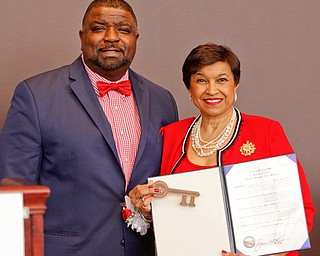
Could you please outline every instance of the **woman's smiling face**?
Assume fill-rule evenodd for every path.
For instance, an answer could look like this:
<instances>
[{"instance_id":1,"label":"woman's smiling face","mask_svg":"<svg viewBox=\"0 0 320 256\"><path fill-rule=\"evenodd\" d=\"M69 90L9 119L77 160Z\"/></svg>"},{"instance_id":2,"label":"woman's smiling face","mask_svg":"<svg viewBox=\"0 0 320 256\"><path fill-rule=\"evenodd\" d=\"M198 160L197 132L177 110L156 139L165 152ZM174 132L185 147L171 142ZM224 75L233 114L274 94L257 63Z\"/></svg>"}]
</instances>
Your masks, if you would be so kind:
<instances>
[{"instance_id":1,"label":"woman's smiling face","mask_svg":"<svg viewBox=\"0 0 320 256\"><path fill-rule=\"evenodd\" d=\"M199 71L191 75L190 82L190 89L188 90L194 104L200 111L202 116L209 118L214 117L222 116L228 113L232 110L235 94L238 87L235 83L234 76L228 63L226 62L216 62L216 63L202 67Z\"/></svg>"}]
</instances>

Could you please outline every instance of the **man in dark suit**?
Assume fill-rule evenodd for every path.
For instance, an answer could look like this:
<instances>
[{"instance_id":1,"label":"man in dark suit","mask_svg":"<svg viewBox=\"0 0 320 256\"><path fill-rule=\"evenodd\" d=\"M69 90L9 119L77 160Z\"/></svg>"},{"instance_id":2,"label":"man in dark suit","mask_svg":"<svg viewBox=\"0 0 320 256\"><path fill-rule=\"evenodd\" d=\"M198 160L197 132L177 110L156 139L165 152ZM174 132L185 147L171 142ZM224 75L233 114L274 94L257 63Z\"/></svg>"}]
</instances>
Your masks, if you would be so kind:
<instances>
[{"instance_id":1,"label":"man in dark suit","mask_svg":"<svg viewBox=\"0 0 320 256\"><path fill-rule=\"evenodd\" d=\"M176 104L171 94L166 90L137 74L129 68L135 54L138 35L136 18L130 6L123 0L96 0L91 3L85 14L80 35L83 54L70 65L32 77L20 83L15 90L11 106L0 137L0 179L7 177L18 177L43 185L49 186L51 192L45 217L45 256L149 256L154 255L154 241L150 228L146 235L142 235L128 227L121 216L123 198L135 185L145 183L148 177L159 174L162 145L162 136L158 133L161 127L177 120L178 116Z\"/></svg>"}]
</instances>

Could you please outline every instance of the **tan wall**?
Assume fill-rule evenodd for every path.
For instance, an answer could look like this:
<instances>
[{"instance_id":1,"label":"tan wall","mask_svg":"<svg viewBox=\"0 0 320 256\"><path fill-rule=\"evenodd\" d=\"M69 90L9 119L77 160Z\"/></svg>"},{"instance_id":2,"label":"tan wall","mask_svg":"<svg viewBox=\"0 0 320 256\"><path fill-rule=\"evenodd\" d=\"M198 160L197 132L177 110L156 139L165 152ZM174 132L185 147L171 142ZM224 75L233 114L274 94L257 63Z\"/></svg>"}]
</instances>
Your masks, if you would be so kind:
<instances>
[{"instance_id":1,"label":"tan wall","mask_svg":"<svg viewBox=\"0 0 320 256\"><path fill-rule=\"evenodd\" d=\"M319 160L320 100L320 84L319 80L320 68L320 14L320 1L316 0L196 0L130 0L138 18L140 34L137 54L133 66L135 70L172 91L178 103L181 118L198 114L189 101L181 79L181 66L186 56L194 46L211 41L230 46L238 55L242 63L242 74L237 105L243 112L265 116L279 120L282 124L304 167L316 206L320 211L320 164ZM16 84L23 79L35 74L72 62L80 53L80 45L78 37L82 16L89 1L69 0L42 1L38 0L12 0L2 1L0 11L0 79L0 129L1 129ZM317 214L311 237L313 249L300 253L305 256L318 255L320 250L320 220Z\"/></svg>"}]
</instances>

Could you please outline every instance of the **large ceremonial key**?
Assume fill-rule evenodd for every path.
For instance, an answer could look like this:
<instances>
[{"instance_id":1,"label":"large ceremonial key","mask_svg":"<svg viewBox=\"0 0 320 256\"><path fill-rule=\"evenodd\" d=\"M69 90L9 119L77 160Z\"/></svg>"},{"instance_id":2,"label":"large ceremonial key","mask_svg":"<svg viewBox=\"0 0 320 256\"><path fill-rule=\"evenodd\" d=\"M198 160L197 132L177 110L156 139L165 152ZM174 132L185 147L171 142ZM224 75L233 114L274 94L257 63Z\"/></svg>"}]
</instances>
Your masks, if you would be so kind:
<instances>
[{"instance_id":1,"label":"large ceremonial key","mask_svg":"<svg viewBox=\"0 0 320 256\"><path fill-rule=\"evenodd\" d=\"M182 195L182 200L180 203L181 206L184 206L195 207L195 197L199 197L200 195L200 193L195 191L186 190L170 188L168 186L164 181L159 181L161 180L157 181L153 184L154 189L155 188L158 188L159 190L155 195L154 193L154 197L160 198L164 197L169 193L173 193ZM190 200L188 204L187 200L187 197L190 196Z\"/></svg>"}]
</instances>

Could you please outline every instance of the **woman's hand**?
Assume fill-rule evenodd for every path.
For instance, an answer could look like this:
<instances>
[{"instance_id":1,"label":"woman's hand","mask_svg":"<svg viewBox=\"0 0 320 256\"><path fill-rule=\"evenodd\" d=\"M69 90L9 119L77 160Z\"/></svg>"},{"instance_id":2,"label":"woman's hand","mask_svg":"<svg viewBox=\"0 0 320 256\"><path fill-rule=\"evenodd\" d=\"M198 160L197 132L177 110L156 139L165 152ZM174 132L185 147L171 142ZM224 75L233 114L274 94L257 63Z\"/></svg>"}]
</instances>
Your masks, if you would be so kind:
<instances>
[{"instance_id":1,"label":"woman's hand","mask_svg":"<svg viewBox=\"0 0 320 256\"><path fill-rule=\"evenodd\" d=\"M131 202L140 212L147 220L151 220L151 202L154 198L153 195L158 192L158 188L153 188L152 186L153 182L151 181L146 184L138 185L133 188L129 193L128 195L130 198Z\"/></svg>"},{"instance_id":2,"label":"woman's hand","mask_svg":"<svg viewBox=\"0 0 320 256\"><path fill-rule=\"evenodd\" d=\"M225 256L246 256L243 254L236 254L232 252L228 252L224 250L222 250L222 255ZM269 256L284 256L288 254L286 253L281 253L279 254L274 254Z\"/></svg>"},{"instance_id":3,"label":"woman's hand","mask_svg":"<svg viewBox=\"0 0 320 256\"><path fill-rule=\"evenodd\" d=\"M233 252L227 252L224 250L222 250L221 253L223 256L247 256L244 254L237 254Z\"/></svg>"},{"instance_id":4,"label":"woman's hand","mask_svg":"<svg viewBox=\"0 0 320 256\"><path fill-rule=\"evenodd\" d=\"M222 250L222 255L225 256L247 256L243 254L237 254L232 252L228 252L224 250Z\"/></svg>"}]
</instances>

